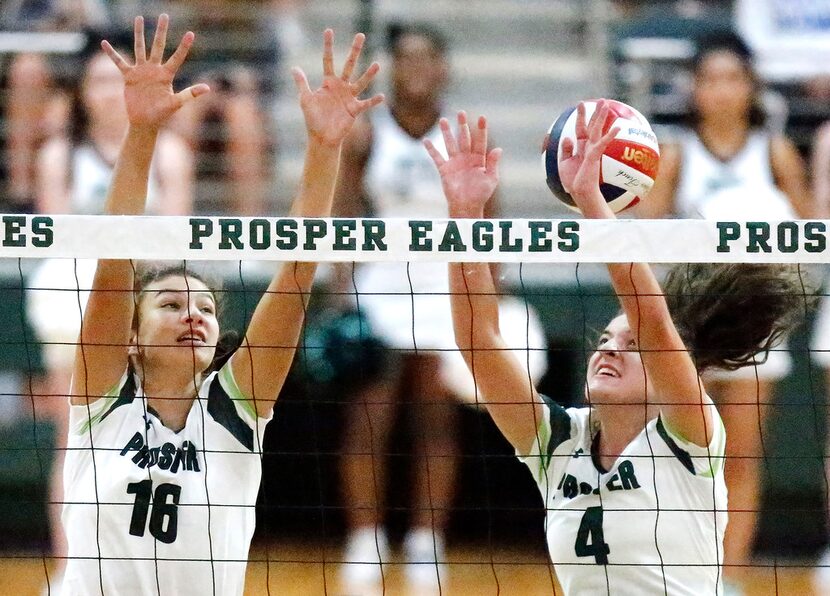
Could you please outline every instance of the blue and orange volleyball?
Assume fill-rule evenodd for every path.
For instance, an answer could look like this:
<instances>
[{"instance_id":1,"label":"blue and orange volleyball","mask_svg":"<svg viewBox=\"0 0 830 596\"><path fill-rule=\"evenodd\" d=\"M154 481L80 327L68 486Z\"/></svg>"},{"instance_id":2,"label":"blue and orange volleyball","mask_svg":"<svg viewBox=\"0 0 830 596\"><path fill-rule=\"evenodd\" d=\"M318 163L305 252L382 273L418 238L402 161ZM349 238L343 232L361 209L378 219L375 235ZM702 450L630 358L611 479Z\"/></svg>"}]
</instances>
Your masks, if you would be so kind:
<instances>
[{"instance_id":1,"label":"blue and orange volleyball","mask_svg":"<svg viewBox=\"0 0 830 596\"><path fill-rule=\"evenodd\" d=\"M600 189L610 207L617 213L635 205L647 196L653 185L659 167L659 149L657 139L647 119L633 107L615 100L607 100L611 113L604 124L603 133L616 126L620 129L603 154L600 171ZM574 106L565 110L550 127L542 158L546 173L547 184L553 194L569 208L578 211L573 199L563 188L559 174L558 162L562 157L563 140L570 137L575 142L577 110ZM585 101L586 119L590 119L596 108L597 101Z\"/></svg>"}]
</instances>

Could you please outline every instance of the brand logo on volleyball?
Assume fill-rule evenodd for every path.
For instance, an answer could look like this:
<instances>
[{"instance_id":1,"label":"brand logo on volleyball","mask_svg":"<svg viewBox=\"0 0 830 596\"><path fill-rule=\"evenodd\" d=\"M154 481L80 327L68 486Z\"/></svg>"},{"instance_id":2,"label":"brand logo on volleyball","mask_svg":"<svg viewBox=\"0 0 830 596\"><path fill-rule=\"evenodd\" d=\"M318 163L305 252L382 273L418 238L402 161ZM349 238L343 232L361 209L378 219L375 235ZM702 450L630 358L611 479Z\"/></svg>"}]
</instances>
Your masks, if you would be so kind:
<instances>
[{"instance_id":1,"label":"brand logo on volleyball","mask_svg":"<svg viewBox=\"0 0 830 596\"><path fill-rule=\"evenodd\" d=\"M643 167L643 169L647 171L652 169L656 169L659 158L651 153L631 147L626 147L621 155L623 160Z\"/></svg>"},{"instance_id":2,"label":"brand logo on volleyball","mask_svg":"<svg viewBox=\"0 0 830 596\"><path fill-rule=\"evenodd\" d=\"M657 141L656 137L652 131L640 128L628 127L628 135L633 136L640 136L645 138L652 142L656 143Z\"/></svg>"}]
</instances>

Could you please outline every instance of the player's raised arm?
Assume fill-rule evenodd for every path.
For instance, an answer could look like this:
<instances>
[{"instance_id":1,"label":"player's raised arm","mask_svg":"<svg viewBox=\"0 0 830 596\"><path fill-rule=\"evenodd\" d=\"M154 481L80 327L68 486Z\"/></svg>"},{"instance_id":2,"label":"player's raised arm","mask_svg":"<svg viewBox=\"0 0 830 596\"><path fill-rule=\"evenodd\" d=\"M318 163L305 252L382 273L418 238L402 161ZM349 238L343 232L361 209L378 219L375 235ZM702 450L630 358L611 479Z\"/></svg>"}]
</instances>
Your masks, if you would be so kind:
<instances>
[{"instance_id":1,"label":"player's raised arm","mask_svg":"<svg viewBox=\"0 0 830 596\"><path fill-rule=\"evenodd\" d=\"M150 165L159 129L185 103L209 91L207 85L195 85L177 93L173 89L173 81L194 40L193 32L186 33L175 52L165 61L164 56L169 19L165 13L159 17L152 44L148 53L145 42L143 17L136 17L134 24L134 62L130 63L107 42L102 42L103 49L117 66L124 78L125 88L124 94L129 121L129 128L118 157L105 206L106 214L135 215L144 213ZM101 396L114 386L124 371L133 315L133 264L126 260L101 260L98 264L88 304L84 315L76 357L71 399L73 404L82 404Z\"/></svg>"},{"instance_id":2,"label":"player's raised arm","mask_svg":"<svg viewBox=\"0 0 830 596\"><path fill-rule=\"evenodd\" d=\"M333 54L333 32L329 29L324 32L323 65L323 81L321 87L312 92L304 72L297 67L292 71L305 121L307 134L307 144L304 168L299 190L291 209L291 215L299 217L328 217L331 212L334 188L337 177L342 143L359 115L382 101L383 97L379 94L363 100L358 97L370 86L380 67L375 62L357 78L353 76L365 39L361 32L355 36L347 59L339 75L335 72ZM267 417L290 369L304 319L306 306L317 263L286 263L272 281L254 313L241 348L232 356L231 364L234 375L242 393L252 399L258 415Z\"/></svg>"},{"instance_id":3,"label":"player's raised arm","mask_svg":"<svg viewBox=\"0 0 830 596\"><path fill-rule=\"evenodd\" d=\"M451 302L456 342L491 415L503 434L521 452L530 452L541 414L541 404L526 368L522 366L515 354L507 350L499 328L498 298L490 266L486 263L449 263ZM451 218L484 218L486 202L493 196L498 183L498 166L502 149L487 150L487 122L483 116L471 132L464 111L458 114L458 132L454 136L446 119L440 121L448 156L446 160L427 139L425 144L440 174Z\"/></svg>"},{"instance_id":4,"label":"player's raised arm","mask_svg":"<svg viewBox=\"0 0 830 596\"><path fill-rule=\"evenodd\" d=\"M636 343L632 348L640 351L649 382L666 424L681 436L692 442L702 446L709 444L715 424L709 407L704 407L707 401L696 367L673 322L660 286L649 265L642 263L609 263L608 267L615 291L619 299ZM609 106L601 100L588 123L584 103L579 104L576 131L576 143L566 138L559 170L563 185L573 198L584 215L589 218L608 219L616 217L601 194L599 186L599 172L601 156L619 130L615 127L603 134L603 127L608 118Z\"/></svg>"}]
</instances>

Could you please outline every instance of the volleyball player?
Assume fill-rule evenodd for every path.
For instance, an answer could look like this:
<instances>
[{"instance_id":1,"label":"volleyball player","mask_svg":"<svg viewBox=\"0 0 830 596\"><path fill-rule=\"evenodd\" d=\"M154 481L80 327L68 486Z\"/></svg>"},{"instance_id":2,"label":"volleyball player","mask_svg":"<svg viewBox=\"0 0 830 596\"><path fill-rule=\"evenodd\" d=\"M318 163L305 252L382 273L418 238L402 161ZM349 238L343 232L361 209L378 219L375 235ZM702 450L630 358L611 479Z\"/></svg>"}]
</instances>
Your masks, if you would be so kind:
<instances>
[{"instance_id":1,"label":"volleyball player","mask_svg":"<svg viewBox=\"0 0 830 596\"><path fill-rule=\"evenodd\" d=\"M443 264L426 262L362 263L343 290L357 289L357 306L367 317L372 332L390 349L385 355L377 377L355 382L354 402L348 409L341 470L348 530L341 579L347 590L364 591L383 585L383 565L391 556L383 515L389 463L382 454L393 435L397 413L406 409L412 428L413 471L411 524L402 542L407 586L421 594L438 593L447 579L445 539L458 476L458 434L462 400L475 401L475 386L455 348L447 280ZM356 124L344 144L343 166L336 193L336 209L349 216L446 218L447 208L441 192L441 182L420 140L442 141L438 123L443 112L450 73L448 41L440 31L424 23L392 23L388 29L390 91L387 104ZM500 307L503 319L513 318L506 328L522 330L522 339L513 345L530 345L531 372L537 379L544 370L544 344L538 319L523 306L504 297ZM490 200L487 216L495 216L494 201Z\"/></svg>"},{"instance_id":2,"label":"volleyball player","mask_svg":"<svg viewBox=\"0 0 830 596\"><path fill-rule=\"evenodd\" d=\"M761 101L763 88L755 71L751 52L738 36L727 34L703 38L693 61L693 84L690 96L690 127L679 130L675 139L662 147L660 173L647 200L637 207L638 215L650 218L671 216L739 221L749 219L781 220L816 217L817 208L811 197L804 163L791 140L782 134L770 131ZM749 564L760 506L762 442L761 431L765 424L776 385L791 370L791 359L785 345L754 366L731 372L715 370L707 371L707 384L723 418L729 437L725 474L730 497L730 527L725 539L726 576L733 581L738 580Z\"/></svg>"},{"instance_id":3,"label":"volleyball player","mask_svg":"<svg viewBox=\"0 0 830 596\"><path fill-rule=\"evenodd\" d=\"M277 273L255 311L241 347L217 370L212 370L219 336L216 296L204 279L182 267L148 269L138 276L129 260L100 260L83 320L70 397L70 430L65 469L66 502L63 517L70 549L64 581L65 594L242 594L249 546L254 527L254 509L261 476L260 454L264 428L287 373L297 344L315 263L292 263ZM144 212L149 168L160 126L184 104L210 90L199 84L174 94L171 84L195 37L189 31L171 57L162 61L169 18L161 14L148 58L145 49L142 17L135 19L135 64L130 64L105 41L102 46L124 76L129 128L120 153L106 204L107 214L136 215ZM356 35L341 75L335 75L332 54L333 32L324 33L324 85L313 93L302 70L293 70L309 139L300 189L291 211L292 215L319 217L329 215L342 141L357 116L382 100L381 96L358 100L379 69L375 63L354 82L352 76L365 37Z\"/></svg>"},{"instance_id":4,"label":"volleyball player","mask_svg":"<svg viewBox=\"0 0 830 596\"><path fill-rule=\"evenodd\" d=\"M566 410L534 390L522 365L503 348L491 273L486 264L454 263L449 266L456 340L497 425L531 470L545 501L547 545L558 576L567 594L720 594L723 536L727 521L723 464L725 437L723 424L700 379L699 372L713 366L734 368L753 363L755 353L766 351L791 324L801 304L797 276L783 266L748 265L678 266L666 280L666 297L647 263L610 263L608 269L623 311L602 332L595 353L589 358L585 390L589 406ZM429 142L427 147L440 173L452 218L483 218L484 204L497 186L500 149L486 151L487 125L482 117L471 134L464 113L458 115L458 132L454 137L446 120L441 123L449 158L444 159ZM586 218L615 218L598 189L600 155L618 130L602 131L610 110L602 101L588 124L583 103L578 107L577 142L567 144L559 175Z\"/></svg>"}]
</instances>

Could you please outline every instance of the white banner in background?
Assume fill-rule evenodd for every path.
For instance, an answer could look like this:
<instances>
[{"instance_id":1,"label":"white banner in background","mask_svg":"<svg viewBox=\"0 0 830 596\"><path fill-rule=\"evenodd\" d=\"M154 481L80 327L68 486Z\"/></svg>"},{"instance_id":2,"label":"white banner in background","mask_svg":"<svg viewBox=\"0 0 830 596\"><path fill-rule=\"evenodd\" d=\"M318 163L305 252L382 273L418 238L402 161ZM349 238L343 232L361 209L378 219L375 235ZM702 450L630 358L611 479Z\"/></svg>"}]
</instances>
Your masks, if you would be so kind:
<instances>
[{"instance_id":1,"label":"white banner in background","mask_svg":"<svg viewBox=\"0 0 830 596\"><path fill-rule=\"evenodd\" d=\"M17 215L0 215L0 258L101 258L163 260L374 261L589 262L784 262L817 263L830 262L828 239L830 220L762 221L662 220L592 220L508 219L496 220L411 219L166 217L137 216Z\"/></svg>"}]
</instances>

